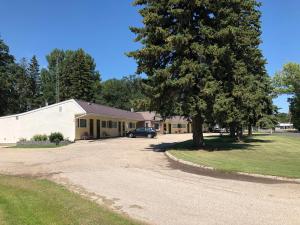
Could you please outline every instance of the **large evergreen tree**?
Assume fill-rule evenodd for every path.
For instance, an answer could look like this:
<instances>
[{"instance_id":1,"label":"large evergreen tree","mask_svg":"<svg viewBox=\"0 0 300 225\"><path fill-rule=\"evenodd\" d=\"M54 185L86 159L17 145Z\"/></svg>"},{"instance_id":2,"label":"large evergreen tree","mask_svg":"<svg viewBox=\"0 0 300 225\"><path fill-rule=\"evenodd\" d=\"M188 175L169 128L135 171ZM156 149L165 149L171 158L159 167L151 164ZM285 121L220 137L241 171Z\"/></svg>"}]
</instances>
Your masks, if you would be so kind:
<instances>
[{"instance_id":1,"label":"large evergreen tree","mask_svg":"<svg viewBox=\"0 0 300 225\"><path fill-rule=\"evenodd\" d=\"M95 101L97 93L100 89L99 90L100 82L100 77L99 73L95 69L96 66L91 56L87 54L81 49L75 51L66 51L64 60L62 64L60 88L61 99L63 100L67 99L72 98L80 99L88 101Z\"/></svg>"},{"instance_id":2,"label":"large evergreen tree","mask_svg":"<svg viewBox=\"0 0 300 225\"><path fill-rule=\"evenodd\" d=\"M32 105L31 105L33 97L31 89L31 80L29 74L29 65L26 58L22 58L18 64L17 65L15 69L12 73L14 77L15 81L14 89L16 93L17 96L16 101L18 107L14 113L18 113L27 111L32 109Z\"/></svg>"},{"instance_id":3,"label":"large evergreen tree","mask_svg":"<svg viewBox=\"0 0 300 225\"><path fill-rule=\"evenodd\" d=\"M7 114L11 97L12 86L11 85L11 80L10 78L11 76L9 67L14 64L14 57L10 54L9 49L9 48L4 42L1 38L0 40L0 116Z\"/></svg>"},{"instance_id":4,"label":"large evergreen tree","mask_svg":"<svg viewBox=\"0 0 300 225\"><path fill-rule=\"evenodd\" d=\"M32 108L31 100L32 102L31 85L28 64L26 59L22 58L19 63L15 63L14 57L9 53L9 49L7 45L0 39L0 115L6 115L16 113L24 112Z\"/></svg>"},{"instance_id":5,"label":"large evergreen tree","mask_svg":"<svg viewBox=\"0 0 300 225\"><path fill-rule=\"evenodd\" d=\"M53 103L58 100L61 101L66 100L71 98L75 98L84 100L89 101L95 101L96 97L99 93L100 89L100 75L98 71L96 71L96 66L92 57L81 49L75 51L69 50L66 51L55 49L47 56L48 65L48 69L42 70L41 76L41 80L42 94L45 101L49 104ZM57 83L57 78L60 80Z\"/></svg>"},{"instance_id":6,"label":"large evergreen tree","mask_svg":"<svg viewBox=\"0 0 300 225\"><path fill-rule=\"evenodd\" d=\"M216 101L214 107L215 116L219 123L230 127L231 135L241 139L243 127L249 127L249 134L252 134L251 127L256 125L259 120L272 116L273 112L270 81L265 69L265 61L259 48L261 41L260 37L261 33L260 19L261 15L259 8L260 4L256 0L237 1L232 0L228 1L217 1L212 4L211 16L214 21L213 37L212 40L219 47L213 52L214 60L212 65L214 76L222 86L216 96Z\"/></svg>"},{"instance_id":7,"label":"large evergreen tree","mask_svg":"<svg viewBox=\"0 0 300 225\"><path fill-rule=\"evenodd\" d=\"M270 95L271 90L265 68L265 61L259 48L261 33L259 3L254 0L222 0L218 1L194 0L189 1L181 0L136 0L134 4L141 7L140 12L143 18L144 27L130 29L137 35L136 40L142 43L144 47L128 54L137 60L139 73L145 73L148 78L146 84L148 88L147 92L151 100L150 107L164 116L170 116L177 114L192 118L194 144L200 148L203 144L202 125L205 119L210 123L217 122L222 125L231 127L232 134L240 137L244 126L255 124L263 116L272 114L272 107Z\"/></svg>"},{"instance_id":8,"label":"large evergreen tree","mask_svg":"<svg viewBox=\"0 0 300 225\"><path fill-rule=\"evenodd\" d=\"M30 88L31 102L30 100L31 109L37 108L41 106L42 105L41 96L41 84L40 71L38 61L35 55L34 55L31 60L29 65L28 72L29 77L30 81Z\"/></svg>"},{"instance_id":9,"label":"large evergreen tree","mask_svg":"<svg viewBox=\"0 0 300 225\"><path fill-rule=\"evenodd\" d=\"M45 69L45 68L41 70L41 98L44 106L45 105L51 104L55 103L56 96L55 87L56 89L55 83L56 85L56 80L54 75L49 72L49 70Z\"/></svg>"},{"instance_id":10,"label":"large evergreen tree","mask_svg":"<svg viewBox=\"0 0 300 225\"><path fill-rule=\"evenodd\" d=\"M142 49L129 53L129 56L134 57L138 64L138 73L145 73L148 78L146 84L146 93L150 99L150 106L151 110L159 112L164 118L178 114L187 117L192 117L193 133L193 141L195 146L202 147L204 143L202 127L205 116L211 106L214 93L218 90L218 84L213 77L212 72L209 66L210 62L207 56L211 44L208 40L211 28L211 19L208 1L162 0L136 0L134 4L141 7L140 12L143 18L144 28L130 28L137 36L136 41L140 41L143 45Z\"/></svg>"}]
</instances>

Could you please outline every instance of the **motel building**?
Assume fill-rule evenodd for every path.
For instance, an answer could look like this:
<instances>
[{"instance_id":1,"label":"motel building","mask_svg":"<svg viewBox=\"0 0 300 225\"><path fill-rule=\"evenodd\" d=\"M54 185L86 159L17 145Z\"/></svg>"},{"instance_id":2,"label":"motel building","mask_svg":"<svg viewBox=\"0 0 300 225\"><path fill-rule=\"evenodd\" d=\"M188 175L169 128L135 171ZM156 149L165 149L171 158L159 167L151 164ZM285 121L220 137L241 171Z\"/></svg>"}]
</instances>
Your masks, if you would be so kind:
<instances>
[{"instance_id":1,"label":"motel building","mask_svg":"<svg viewBox=\"0 0 300 225\"><path fill-rule=\"evenodd\" d=\"M169 119L163 120L154 113L146 112L133 112L79 100L70 99L59 103L47 106L34 110L19 114L0 117L0 143L15 143L22 139L30 140L34 135L41 134L49 135L54 132L59 132L63 134L65 138L71 141L86 139L97 139L113 137L120 137L125 136L128 131L141 127L154 127L160 133L187 133L191 132L191 124L184 118L177 116Z\"/></svg>"}]
</instances>

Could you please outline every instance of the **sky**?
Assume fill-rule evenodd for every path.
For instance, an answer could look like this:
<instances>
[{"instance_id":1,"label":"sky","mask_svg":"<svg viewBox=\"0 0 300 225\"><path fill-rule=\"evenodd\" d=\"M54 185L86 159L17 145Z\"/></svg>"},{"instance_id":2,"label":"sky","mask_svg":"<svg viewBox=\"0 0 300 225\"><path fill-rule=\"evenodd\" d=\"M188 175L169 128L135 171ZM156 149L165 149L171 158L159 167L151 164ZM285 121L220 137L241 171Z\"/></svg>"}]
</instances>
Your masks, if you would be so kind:
<instances>
[{"instance_id":1,"label":"sky","mask_svg":"<svg viewBox=\"0 0 300 225\"><path fill-rule=\"evenodd\" d=\"M27 0L0 0L0 36L9 46L11 52L18 60L23 57L30 59L33 55L37 56L41 67L47 67L46 57L54 48L65 49L74 49L82 48L94 58L103 80L118 78L135 73L136 65L133 59L127 57L124 53L137 49L140 45L134 42L134 35L129 31L129 26L141 26L141 19L136 8L132 6L132 0ZM290 62L300 63L300 31L299 27L300 17L300 0L262 0L262 43L261 48L268 63L266 67L269 75L273 76L275 72L280 70L285 63ZM282 96L274 100L274 103L280 107L282 112L288 112L287 96Z\"/></svg>"}]
</instances>

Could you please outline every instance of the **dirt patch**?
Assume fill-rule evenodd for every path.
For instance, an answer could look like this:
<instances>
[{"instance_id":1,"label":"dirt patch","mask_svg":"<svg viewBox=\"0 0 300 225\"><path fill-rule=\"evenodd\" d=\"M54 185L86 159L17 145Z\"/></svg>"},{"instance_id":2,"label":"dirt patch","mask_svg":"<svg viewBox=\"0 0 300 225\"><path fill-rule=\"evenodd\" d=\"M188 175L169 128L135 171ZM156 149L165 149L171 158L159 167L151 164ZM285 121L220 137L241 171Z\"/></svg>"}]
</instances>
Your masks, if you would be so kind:
<instances>
[{"instance_id":1,"label":"dirt patch","mask_svg":"<svg viewBox=\"0 0 300 225\"><path fill-rule=\"evenodd\" d=\"M138 205L130 205L129 208L142 209L144 208Z\"/></svg>"}]
</instances>

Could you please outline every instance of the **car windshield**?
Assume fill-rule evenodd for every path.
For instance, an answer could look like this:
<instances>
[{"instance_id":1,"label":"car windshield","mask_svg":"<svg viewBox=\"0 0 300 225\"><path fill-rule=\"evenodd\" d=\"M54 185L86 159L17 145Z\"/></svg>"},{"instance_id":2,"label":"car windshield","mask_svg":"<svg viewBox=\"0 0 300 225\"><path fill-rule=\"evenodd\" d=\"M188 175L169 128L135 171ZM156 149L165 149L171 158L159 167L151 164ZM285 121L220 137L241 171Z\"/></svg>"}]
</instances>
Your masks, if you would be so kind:
<instances>
[{"instance_id":1,"label":"car windshield","mask_svg":"<svg viewBox=\"0 0 300 225\"><path fill-rule=\"evenodd\" d=\"M145 131L145 128L137 128L136 131L139 132Z\"/></svg>"}]
</instances>

